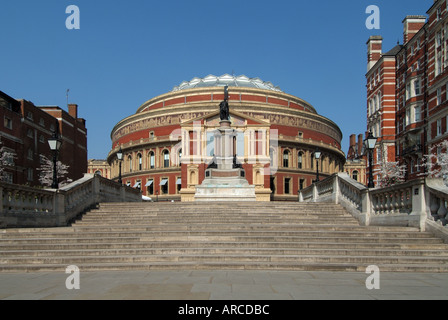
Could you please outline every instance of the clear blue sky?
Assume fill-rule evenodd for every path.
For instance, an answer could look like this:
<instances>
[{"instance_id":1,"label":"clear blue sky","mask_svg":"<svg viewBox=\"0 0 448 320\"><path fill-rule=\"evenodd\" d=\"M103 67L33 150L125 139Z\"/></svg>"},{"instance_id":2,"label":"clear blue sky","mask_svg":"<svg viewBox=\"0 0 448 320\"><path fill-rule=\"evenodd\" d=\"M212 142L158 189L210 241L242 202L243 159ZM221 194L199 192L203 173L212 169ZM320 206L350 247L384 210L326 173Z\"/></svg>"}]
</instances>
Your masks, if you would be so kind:
<instances>
[{"instance_id":1,"label":"clear blue sky","mask_svg":"<svg viewBox=\"0 0 448 320\"><path fill-rule=\"evenodd\" d=\"M286 0L269 1L261 0L169 0L165 1L135 0L124 1L84 0L22 0L8 1L4 0L0 8L0 90L17 99L27 99L38 105L59 105L66 110L66 90L70 89L69 102L79 104L79 116L87 120L89 158L105 159L111 147L110 132L118 121L135 113L142 103L156 96L167 92L183 81L212 74L218 76L226 73L260 78L273 83L287 93L297 96L311 103L320 114L329 118L338 124L344 134L343 151L347 152L350 133L364 133L366 129L366 98L365 77L367 60L366 43L370 35L383 35L383 49L388 50L395 46L398 40L402 43L403 34L402 20L407 15L425 15L434 0L326 0L318 1ZM381 11L380 30L368 30L364 24L368 16L365 12L368 5L377 5ZM64 24L68 16L65 12L68 5L77 5L80 10L80 30L68 30Z\"/></svg>"}]
</instances>

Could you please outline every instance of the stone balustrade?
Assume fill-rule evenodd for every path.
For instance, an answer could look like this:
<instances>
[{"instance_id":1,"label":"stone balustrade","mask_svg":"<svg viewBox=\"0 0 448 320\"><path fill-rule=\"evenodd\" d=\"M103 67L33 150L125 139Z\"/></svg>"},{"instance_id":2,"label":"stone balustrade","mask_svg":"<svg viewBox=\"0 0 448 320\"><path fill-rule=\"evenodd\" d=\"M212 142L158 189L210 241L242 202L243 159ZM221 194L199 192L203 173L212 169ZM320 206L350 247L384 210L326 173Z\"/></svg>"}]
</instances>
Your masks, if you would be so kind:
<instances>
[{"instance_id":1,"label":"stone balustrade","mask_svg":"<svg viewBox=\"0 0 448 320\"><path fill-rule=\"evenodd\" d=\"M446 235L448 227L448 187L444 184L443 179L431 179L427 181L427 192L428 202L427 207L430 214L429 214L427 222L427 229L436 234L442 237L448 242L448 236Z\"/></svg>"},{"instance_id":2,"label":"stone balustrade","mask_svg":"<svg viewBox=\"0 0 448 320\"><path fill-rule=\"evenodd\" d=\"M0 182L0 193L1 197L0 208L0 227L4 228L19 227L55 227L66 226L80 215L102 202L142 202L141 191L117 183L97 175L86 174L83 178L57 190L51 189L41 189L11 184Z\"/></svg>"},{"instance_id":3,"label":"stone balustrade","mask_svg":"<svg viewBox=\"0 0 448 320\"><path fill-rule=\"evenodd\" d=\"M385 188L370 189L352 179L345 173L339 173L318 182L301 191L299 195L299 201L306 202L329 202L338 203L345 207L362 225L381 225L418 227L423 231L427 230L436 233L448 242L448 187L444 184L442 179L419 179Z\"/></svg>"}]
</instances>

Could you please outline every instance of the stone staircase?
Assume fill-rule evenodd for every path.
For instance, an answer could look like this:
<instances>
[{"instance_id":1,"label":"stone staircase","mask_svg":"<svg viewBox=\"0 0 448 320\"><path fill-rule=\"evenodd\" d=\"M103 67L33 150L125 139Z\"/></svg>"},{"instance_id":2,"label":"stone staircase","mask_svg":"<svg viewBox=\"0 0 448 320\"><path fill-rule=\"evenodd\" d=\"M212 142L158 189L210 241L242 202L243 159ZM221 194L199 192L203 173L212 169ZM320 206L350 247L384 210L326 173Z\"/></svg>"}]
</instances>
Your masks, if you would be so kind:
<instances>
[{"instance_id":1,"label":"stone staircase","mask_svg":"<svg viewBox=\"0 0 448 320\"><path fill-rule=\"evenodd\" d=\"M101 204L100 208L89 213L71 227L50 229L14 229L0 230L0 272L34 272L63 271L68 265L76 265L83 271L118 270L191 270L195 269L214 270L234 269L316 271L365 271L367 266L376 265L383 271L430 272L448 272L448 246L439 239L428 233L423 233L414 228L384 227L362 227L340 206L332 204L312 204L280 202L264 203L200 203L118 203Z\"/></svg>"}]
</instances>

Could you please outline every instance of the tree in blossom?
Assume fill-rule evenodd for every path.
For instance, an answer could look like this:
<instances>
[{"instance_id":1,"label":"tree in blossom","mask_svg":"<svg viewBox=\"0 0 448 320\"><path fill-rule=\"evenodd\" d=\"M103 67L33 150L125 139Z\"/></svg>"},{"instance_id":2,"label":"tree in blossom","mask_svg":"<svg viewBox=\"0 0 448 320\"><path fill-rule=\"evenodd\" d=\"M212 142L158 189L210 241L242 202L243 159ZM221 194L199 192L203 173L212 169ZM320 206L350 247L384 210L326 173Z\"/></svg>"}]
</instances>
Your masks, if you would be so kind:
<instances>
[{"instance_id":1,"label":"tree in blossom","mask_svg":"<svg viewBox=\"0 0 448 320\"><path fill-rule=\"evenodd\" d=\"M10 151L4 147L0 139L0 180L2 181L6 181L7 179L7 175L5 170L7 167L11 167L14 166L14 160L16 159L16 155L15 153Z\"/></svg>"},{"instance_id":2,"label":"tree in blossom","mask_svg":"<svg viewBox=\"0 0 448 320\"><path fill-rule=\"evenodd\" d=\"M431 148L429 155L424 156L423 166L425 166L427 170L426 175L430 178L443 178L446 184L448 184L448 140L444 140L444 141L438 144Z\"/></svg>"},{"instance_id":3,"label":"tree in blossom","mask_svg":"<svg viewBox=\"0 0 448 320\"><path fill-rule=\"evenodd\" d=\"M380 167L379 176L380 176L379 181L379 187L386 187L401 183L405 181L406 165L401 165L397 162L386 162L388 161L379 163Z\"/></svg>"},{"instance_id":4,"label":"tree in blossom","mask_svg":"<svg viewBox=\"0 0 448 320\"><path fill-rule=\"evenodd\" d=\"M52 186L53 178L53 161L42 155L40 155L41 159L41 168L37 169L40 171L39 176L39 180L42 185L48 187ZM68 172L69 166L64 164L60 161L57 161L57 165L56 168L58 181L60 186L66 185L72 182L72 179L66 178Z\"/></svg>"}]
</instances>

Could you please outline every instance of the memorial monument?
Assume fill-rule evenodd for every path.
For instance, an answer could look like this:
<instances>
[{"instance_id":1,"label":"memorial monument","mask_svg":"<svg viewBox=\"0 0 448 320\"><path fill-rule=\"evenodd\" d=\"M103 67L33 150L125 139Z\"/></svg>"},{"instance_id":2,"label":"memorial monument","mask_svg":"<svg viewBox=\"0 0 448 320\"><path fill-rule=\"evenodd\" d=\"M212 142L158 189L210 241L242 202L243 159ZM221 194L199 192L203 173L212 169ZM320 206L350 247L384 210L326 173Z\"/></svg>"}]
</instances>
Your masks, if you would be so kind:
<instances>
[{"instance_id":1,"label":"memorial monument","mask_svg":"<svg viewBox=\"0 0 448 320\"><path fill-rule=\"evenodd\" d=\"M214 140L216 153L205 171L205 178L200 186L196 186L195 201L256 201L255 186L249 184L245 176L245 171L241 163L238 162L236 149L236 140L237 134L236 130L232 128L231 124L228 100L229 100L228 89L227 85L224 90L224 100L220 104L220 126L214 133Z\"/></svg>"}]
</instances>

